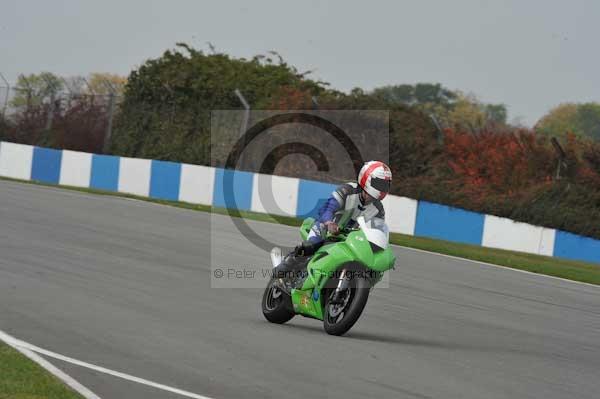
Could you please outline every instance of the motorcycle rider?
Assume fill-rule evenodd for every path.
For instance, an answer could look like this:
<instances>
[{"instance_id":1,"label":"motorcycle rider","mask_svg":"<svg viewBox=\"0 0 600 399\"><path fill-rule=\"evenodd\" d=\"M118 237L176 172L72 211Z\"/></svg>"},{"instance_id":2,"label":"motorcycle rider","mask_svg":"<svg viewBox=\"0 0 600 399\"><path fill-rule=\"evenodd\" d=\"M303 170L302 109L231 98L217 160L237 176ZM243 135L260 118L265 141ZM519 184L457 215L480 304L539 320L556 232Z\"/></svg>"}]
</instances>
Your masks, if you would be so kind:
<instances>
[{"instance_id":1,"label":"motorcycle rider","mask_svg":"<svg viewBox=\"0 0 600 399\"><path fill-rule=\"evenodd\" d=\"M318 217L311 229L308 238L313 247L323 242L326 232L337 234L340 230L352 228L357 222L358 217L363 216L366 221L376 218L385 220L385 212L381 200L386 196L390 189L392 174L390 169L385 163L378 161L369 161L364 164L359 173L357 182L349 182L338 187L332 194L318 212Z\"/></svg>"},{"instance_id":2,"label":"motorcycle rider","mask_svg":"<svg viewBox=\"0 0 600 399\"><path fill-rule=\"evenodd\" d=\"M278 275L285 278L280 278L280 285L287 285L289 292L290 272L304 270L309 258L324 242L328 232L334 235L343 230L353 228L357 223L357 219L362 215L367 222L373 219L373 223L383 223L385 216L384 208L381 202L390 190L392 175L390 168L384 163L380 161L369 161L363 165L358 175L357 182L351 182L340 185L332 194L322 206L308 236L308 239L296 247L275 270Z\"/></svg>"}]
</instances>

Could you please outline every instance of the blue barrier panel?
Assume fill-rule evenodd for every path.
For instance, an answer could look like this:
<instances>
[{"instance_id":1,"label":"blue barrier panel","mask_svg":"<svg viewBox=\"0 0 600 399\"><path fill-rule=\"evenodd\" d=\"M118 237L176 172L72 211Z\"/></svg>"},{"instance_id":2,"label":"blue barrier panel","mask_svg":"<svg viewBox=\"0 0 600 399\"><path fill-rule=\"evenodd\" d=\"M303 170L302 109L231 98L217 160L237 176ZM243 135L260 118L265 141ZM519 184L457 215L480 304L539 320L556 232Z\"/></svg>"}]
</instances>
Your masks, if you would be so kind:
<instances>
[{"instance_id":1,"label":"blue barrier panel","mask_svg":"<svg viewBox=\"0 0 600 399\"><path fill-rule=\"evenodd\" d=\"M62 155L62 151L48 148L34 147L31 175L31 179L48 183L57 184L59 183L60 175L60 170Z\"/></svg>"},{"instance_id":2,"label":"blue barrier panel","mask_svg":"<svg viewBox=\"0 0 600 399\"><path fill-rule=\"evenodd\" d=\"M250 172L238 171L227 169L216 168L213 196L213 206L217 207L244 210L250 210L252 201L253 181L253 173Z\"/></svg>"},{"instance_id":3,"label":"blue barrier panel","mask_svg":"<svg viewBox=\"0 0 600 399\"><path fill-rule=\"evenodd\" d=\"M558 230L556 232L553 256L596 263L600 263L600 240L596 240L588 237L579 236L574 234Z\"/></svg>"},{"instance_id":4,"label":"blue barrier panel","mask_svg":"<svg viewBox=\"0 0 600 399\"><path fill-rule=\"evenodd\" d=\"M312 217L316 217L319 209L337 187L337 185L333 184L300 179L299 183L296 215L300 218Z\"/></svg>"},{"instance_id":5,"label":"blue barrier panel","mask_svg":"<svg viewBox=\"0 0 600 399\"><path fill-rule=\"evenodd\" d=\"M415 231L415 236L425 236L450 241L481 245L482 241L485 215L424 201L419 201L418 204Z\"/></svg>"},{"instance_id":6,"label":"blue barrier panel","mask_svg":"<svg viewBox=\"0 0 600 399\"><path fill-rule=\"evenodd\" d=\"M151 164L150 197L176 201L179 199L179 194L181 171L181 164L179 163L153 160Z\"/></svg>"},{"instance_id":7,"label":"blue barrier panel","mask_svg":"<svg viewBox=\"0 0 600 399\"><path fill-rule=\"evenodd\" d=\"M119 171L120 167L119 156L101 155L93 154L92 159L92 164L90 186L92 188L110 191L118 191Z\"/></svg>"}]
</instances>

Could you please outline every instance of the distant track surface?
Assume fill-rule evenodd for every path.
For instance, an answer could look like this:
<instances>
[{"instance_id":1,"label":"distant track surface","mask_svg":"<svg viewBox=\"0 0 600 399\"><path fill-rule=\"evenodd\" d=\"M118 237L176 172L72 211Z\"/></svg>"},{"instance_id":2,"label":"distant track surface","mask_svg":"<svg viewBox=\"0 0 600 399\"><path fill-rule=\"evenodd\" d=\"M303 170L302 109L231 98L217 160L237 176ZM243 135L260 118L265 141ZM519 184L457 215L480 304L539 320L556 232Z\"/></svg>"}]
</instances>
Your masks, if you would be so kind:
<instances>
[{"instance_id":1,"label":"distant track surface","mask_svg":"<svg viewBox=\"0 0 600 399\"><path fill-rule=\"evenodd\" d=\"M0 181L0 329L34 345L80 360L213 398L495 398L598 398L600 375L600 288L396 247L397 270L392 272L390 287L373 290L363 316L345 338L326 336L319 321L297 317L284 327L267 323L260 312L261 289L210 289L210 228L219 241L231 243L222 250L231 264L268 264L268 255L245 241L228 217L113 197ZM179 396L50 359L53 363L103 398L175 398ZM296 228L248 221L260 233L294 244L299 238Z\"/></svg>"}]
</instances>

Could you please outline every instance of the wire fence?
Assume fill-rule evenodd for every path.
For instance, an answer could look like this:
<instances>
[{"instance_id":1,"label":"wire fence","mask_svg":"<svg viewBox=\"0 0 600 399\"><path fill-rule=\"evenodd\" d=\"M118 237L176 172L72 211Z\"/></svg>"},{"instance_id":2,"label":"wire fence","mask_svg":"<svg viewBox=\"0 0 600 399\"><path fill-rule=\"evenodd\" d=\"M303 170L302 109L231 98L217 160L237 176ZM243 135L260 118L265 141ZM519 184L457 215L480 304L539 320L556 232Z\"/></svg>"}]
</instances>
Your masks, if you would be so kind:
<instances>
[{"instance_id":1,"label":"wire fence","mask_svg":"<svg viewBox=\"0 0 600 399\"><path fill-rule=\"evenodd\" d=\"M172 89L164 83L157 91L159 99L154 95L147 99L137 98L122 109L123 96L108 79L92 85L83 77L65 79L51 75L31 77L19 76L19 86L12 86L0 73L0 140L56 148L95 153L114 153L128 156L177 161L224 167L224 160L214 155L224 142L242 137L257 115L264 118L260 112L255 112L240 90L236 89L229 93L220 93L225 97L231 97L230 108L237 108L240 112L230 113L211 124L210 105L202 102L187 101L183 103L176 100ZM370 117L351 118L349 114L344 117L347 132L358 130L363 133L351 137L359 148L367 148L370 155L386 159L389 155L388 139L370 134L374 119ZM308 160L297 156L287 160L280 173L321 180L321 176L310 174ZM238 168L256 172L260 172L264 166L251 161L264 158L258 154L254 157L247 152L240 156ZM443 131L434 115L429 115L437 130L436 139L437 145L443 145ZM123 109L123 118L117 121L122 137L116 137L116 144L111 147L115 122ZM296 142L301 142L309 136L305 128L291 133ZM561 177L561 166L565 166L564 151L560 151L556 175L557 179ZM312 97L309 107L318 111L318 98ZM316 142L316 148L328 148L322 143ZM557 141L553 140L554 147L561 148ZM373 148L381 144L385 143L385 148ZM327 118L338 119L332 113ZM280 131L275 137L284 136ZM215 140L215 131L220 132ZM286 153L287 147L279 152ZM361 114L356 111L353 116Z\"/></svg>"},{"instance_id":2,"label":"wire fence","mask_svg":"<svg viewBox=\"0 0 600 399\"><path fill-rule=\"evenodd\" d=\"M108 81L102 91L98 92L92 89L83 78L69 81L62 79L58 82L49 81L42 85L29 83L25 77L21 77L21 83L18 87L12 86L0 74L0 139L20 143L100 153L107 152L112 132L114 118L118 113L122 97Z\"/></svg>"},{"instance_id":3,"label":"wire fence","mask_svg":"<svg viewBox=\"0 0 600 399\"><path fill-rule=\"evenodd\" d=\"M293 97L278 108L278 101L260 103L250 90L236 90L236 85L201 90L184 86L172 87L168 83L150 79L127 93L126 99L108 83L91 86L85 79L67 80L60 78L42 83L20 78L18 87L11 86L0 76L0 140L54 148L212 166L336 183L354 179L357 160L380 159L389 162L394 172L393 194L435 202L539 225L544 225L594 237L600 237L599 213L589 213L590 203L600 203L600 144L568 136L566 140L549 142L544 137L527 130L483 130L476 134L445 128L438 120L411 108L394 108L381 115L365 109L361 101L345 103L339 99ZM307 110L325 120L307 125L304 120L289 119L278 122L270 113L293 113L293 110ZM326 121L338 127L350 138L338 142L330 141ZM244 137L264 120L262 128L270 132L253 141ZM353 155L353 146L360 149L360 156ZM230 159L238 159L237 165L229 164Z\"/></svg>"}]
</instances>

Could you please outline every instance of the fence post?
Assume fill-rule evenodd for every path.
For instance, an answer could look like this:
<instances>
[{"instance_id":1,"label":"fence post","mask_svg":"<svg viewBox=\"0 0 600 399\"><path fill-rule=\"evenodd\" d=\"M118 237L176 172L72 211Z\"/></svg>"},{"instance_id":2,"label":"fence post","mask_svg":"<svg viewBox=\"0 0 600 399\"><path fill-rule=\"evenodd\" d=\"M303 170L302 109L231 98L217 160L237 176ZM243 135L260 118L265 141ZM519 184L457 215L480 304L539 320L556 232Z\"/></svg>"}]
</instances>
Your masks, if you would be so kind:
<instances>
[{"instance_id":1,"label":"fence post","mask_svg":"<svg viewBox=\"0 0 600 399\"><path fill-rule=\"evenodd\" d=\"M435 127L437 132L436 135L436 140L439 145L442 145L444 142L444 132L435 115L432 113L433 114L429 114L429 116L433 123Z\"/></svg>"},{"instance_id":2,"label":"fence post","mask_svg":"<svg viewBox=\"0 0 600 399\"><path fill-rule=\"evenodd\" d=\"M61 81L63 82L63 86L66 90L68 92L67 105L68 106L70 106L71 102L71 101L75 95L71 86L64 77L60 77Z\"/></svg>"},{"instance_id":3,"label":"fence post","mask_svg":"<svg viewBox=\"0 0 600 399\"><path fill-rule=\"evenodd\" d=\"M116 90L114 86L106 80L102 80L104 84L109 91L108 116L107 126L105 132L102 151L106 154L108 151L110 144L112 132L113 119L116 100Z\"/></svg>"},{"instance_id":4,"label":"fence post","mask_svg":"<svg viewBox=\"0 0 600 399\"><path fill-rule=\"evenodd\" d=\"M90 105L94 105L95 101L95 97L97 94L90 85L88 81L83 77L81 77L81 81L84 83L88 90L91 98Z\"/></svg>"},{"instance_id":5,"label":"fence post","mask_svg":"<svg viewBox=\"0 0 600 399\"><path fill-rule=\"evenodd\" d=\"M566 160L566 154L556 138L557 137L551 137L551 142L554 147L556 152L557 152L558 158L557 168L556 175L556 180L560 180L561 178L561 167L565 167L566 169L567 164L565 160Z\"/></svg>"},{"instance_id":6,"label":"fence post","mask_svg":"<svg viewBox=\"0 0 600 399\"><path fill-rule=\"evenodd\" d=\"M55 82L53 82L49 79L44 76L43 78L47 85L50 90L50 102L46 124L45 130L47 135L49 135L52 128L54 116L56 105L56 96L58 89Z\"/></svg>"},{"instance_id":7,"label":"fence post","mask_svg":"<svg viewBox=\"0 0 600 399\"><path fill-rule=\"evenodd\" d=\"M245 109L244 116L240 128L240 132L239 136L244 138L242 152L240 153L239 164L239 169L243 169L245 165L244 153L246 145L246 141L245 134L246 133L249 120L250 107L248 103L242 94L240 90L236 88L234 92L244 107Z\"/></svg>"},{"instance_id":8,"label":"fence post","mask_svg":"<svg viewBox=\"0 0 600 399\"><path fill-rule=\"evenodd\" d=\"M25 75L21 74L20 76L19 74L19 82L26 86L26 88L25 89L17 88L16 86L15 90L21 92L26 91L27 95L26 103L28 111L31 107L32 95L32 89L30 84L28 80Z\"/></svg>"},{"instance_id":9,"label":"fence post","mask_svg":"<svg viewBox=\"0 0 600 399\"><path fill-rule=\"evenodd\" d=\"M1 73L0 72L0 77L4 82L6 86L5 86L7 91L5 96L4 103L2 110L2 117L4 120L6 116L6 112L8 101L9 95L11 88L9 83Z\"/></svg>"},{"instance_id":10,"label":"fence post","mask_svg":"<svg viewBox=\"0 0 600 399\"><path fill-rule=\"evenodd\" d=\"M50 102L48 112L45 129L45 130L48 135L52 127L54 116L54 108L55 100L56 100L54 92L52 92L50 96Z\"/></svg>"}]
</instances>

